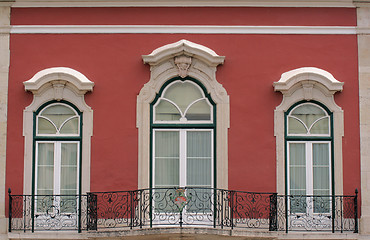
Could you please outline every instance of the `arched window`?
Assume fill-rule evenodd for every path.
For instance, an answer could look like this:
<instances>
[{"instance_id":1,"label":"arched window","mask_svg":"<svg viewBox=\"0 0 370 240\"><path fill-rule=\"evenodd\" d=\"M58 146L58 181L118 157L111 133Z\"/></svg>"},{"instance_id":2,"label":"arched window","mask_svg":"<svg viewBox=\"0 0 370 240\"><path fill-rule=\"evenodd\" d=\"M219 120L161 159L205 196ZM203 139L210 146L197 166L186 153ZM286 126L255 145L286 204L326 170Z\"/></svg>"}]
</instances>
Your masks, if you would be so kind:
<instances>
[{"instance_id":1,"label":"arched window","mask_svg":"<svg viewBox=\"0 0 370 240\"><path fill-rule=\"evenodd\" d=\"M34 138L35 154L34 174L35 190L35 195L75 195L79 194L80 171L81 135L81 123L82 113L69 103L65 102L50 102L40 108L35 114L36 133Z\"/></svg>"},{"instance_id":2,"label":"arched window","mask_svg":"<svg viewBox=\"0 0 370 240\"><path fill-rule=\"evenodd\" d=\"M216 109L215 105L209 95L204 92L203 87L199 82L194 79L188 77L183 79L175 78L165 83L161 90L151 105L152 111L151 121L152 137L152 187L183 187L187 186L196 187L214 187L214 151L215 121L214 117Z\"/></svg>"},{"instance_id":3,"label":"arched window","mask_svg":"<svg viewBox=\"0 0 370 240\"><path fill-rule=\"evenodd\" d=\"M332 113L319 104L312 102L302 102L291 107L286 114L286 125L287 167L287 180L286 184L288 195L299 196L320 196L320 201L317 199L304 204L300 203L291 204L291 211L310 214L315 213L329 213L330 209L329 198L324 196L334 195L332 184L332 147L333 141L331 128L332 124Z\"/></svg>"}]
</instances>

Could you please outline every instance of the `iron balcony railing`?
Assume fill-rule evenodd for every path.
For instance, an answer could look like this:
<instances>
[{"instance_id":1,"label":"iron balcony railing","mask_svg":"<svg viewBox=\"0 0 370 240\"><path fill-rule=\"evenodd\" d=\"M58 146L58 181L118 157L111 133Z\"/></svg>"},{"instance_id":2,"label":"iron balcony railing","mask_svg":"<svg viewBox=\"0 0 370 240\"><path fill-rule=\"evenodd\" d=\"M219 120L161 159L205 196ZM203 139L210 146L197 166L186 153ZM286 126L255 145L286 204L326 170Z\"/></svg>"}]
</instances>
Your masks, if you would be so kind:
<instances>
[{"instance_id":1,"label":"iron balcony railing","mask_svg":"<svg viewBox=\"0 0 370 240\"><path fill-rule=\"evenodd\" d=\"M111 192L91 192L84 195L12 195L9 190L9 232L17 230L27 231L56 230L97 231L110 229L116 231L127 229L165 227L183 227L190 226L223 229L263 229L267 231L323 231L342 232L347 231L358 232L357 193L353 196L294 196L278 195L274 193L263 193L247 192L208 188L184 187L186 188L158 188Z\"/></svg>"}]
</instances>

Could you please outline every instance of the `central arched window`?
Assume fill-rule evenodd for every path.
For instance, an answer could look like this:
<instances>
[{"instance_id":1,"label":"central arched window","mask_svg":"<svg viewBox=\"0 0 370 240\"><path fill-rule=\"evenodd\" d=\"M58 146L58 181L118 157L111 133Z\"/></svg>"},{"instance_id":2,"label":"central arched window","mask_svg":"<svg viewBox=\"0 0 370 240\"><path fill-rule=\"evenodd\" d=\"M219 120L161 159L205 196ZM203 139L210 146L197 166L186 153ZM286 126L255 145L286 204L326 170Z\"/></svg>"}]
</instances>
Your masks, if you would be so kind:
<instances>
[{"instance_id":1,"label":"central arched window","mask_svg":"<svg viewBox=\"0 0 370 240\"><path fill-rule=\"evenodd\" d=\"M214 145L215 139L215 105L203 86L195 79L188 77L184 79L180 78L175 78L165 83L151 105L152 158L151 167L151 186L156 188L189 187L205 187L209 188L215 186L215 173L214 175L215 161Z\"/></svg>"}]
</instances>

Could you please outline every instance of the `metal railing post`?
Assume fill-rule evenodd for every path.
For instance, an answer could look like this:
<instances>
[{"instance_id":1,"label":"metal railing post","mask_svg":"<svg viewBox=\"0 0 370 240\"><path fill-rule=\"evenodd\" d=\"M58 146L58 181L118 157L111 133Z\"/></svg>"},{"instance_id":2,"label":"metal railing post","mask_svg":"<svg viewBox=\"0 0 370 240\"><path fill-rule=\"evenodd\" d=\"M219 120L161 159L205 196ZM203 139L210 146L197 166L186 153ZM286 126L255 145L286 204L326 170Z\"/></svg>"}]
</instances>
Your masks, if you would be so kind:
<instances>
[{"instance_id":1,"label":"metal railing post","mask_svg":"<svg viewBox=\"0 0 370 240\"><path fill-rule=\"evenodd\" d=\"M355 191L354 204L354 212L355 228L354 233L358 233L358 190L356 187Z\"/></svg>"},{"instance_id":2,"label":"metal railing post","mask_svg":"<svg viewBox=\"0 0 370 240\"><path fill-rule=\"evenodd\" d=\"M12 199L11 192L11 188L8 189L9 203L9 221L8 230L10 233L12 229L11 225L12 219Z\"/></svg>"},{"instance_id":3,"label":"metal railing post","mask_svg":"<svg viewBox=\"0 0 370 240\"><path fill-rule=\"evenodd\" d=\"M81 205L82 199L80 192L77 198L78 198L78 220L77 218L78 224L77 222L78 226L78 233L81 233L81 220L82 208L81 210L82 203ZM61 199L60 201L62 201Z\"/></svg>"},{"instance_id":4,"label":"metal railing post","mask_svg":"<svg viewBox=\"0 0 370 240\"><path fill-rule=\"evenodd\" d=\"M285 195L285 213L286 229L286 233L288 233L288 226L289 228L288 224L289 222L288 215L288 195Z\"/></svg>"},{"instance_id":5,"label":"metal railing post","mask_svg":"<svg viewBox=\"0 0 370 240\"><path fill-rule=\"evenodd\" d=\"M133 200L134 195L134 191L130 191L129 194L130 192L130 207L129 205L130 209L130 229L134 228L133 227L133 215L134 217L133 212L134 207L133 205L134 201Z\"/></svg>"},{"instance_id":6,"label":"metal railing post","mask_svg":"<svg viewBox=\"0 0 370 240\"><path fill-rule=\"evenodd\" d=\"M269 231L277 231L277 193L273 193L273 194L269 196L270 200L270 208L269 225Z\"/></svg>"},{"instance_id":7,"label":"metal railing post","mask_svg":"<svg viewBox=\"0 0 370 240\"><path fill-rule=\"evenodd\" d=\"M230 192L231 200L230 207L231 211L230 215L231 223L231 229L235 228L234 227L234 197L235 191L228 191Z\"/></svg>"},{"instance_id":8,"label":"metal railing post","mask_svg":"<svg viewBox=\"0 0 370 240\"><path fill-rule=\"evenodd\" d=\"M87 230L97 230L97 195L92 193L87 193Z\"/></svg>"}]
</instances>

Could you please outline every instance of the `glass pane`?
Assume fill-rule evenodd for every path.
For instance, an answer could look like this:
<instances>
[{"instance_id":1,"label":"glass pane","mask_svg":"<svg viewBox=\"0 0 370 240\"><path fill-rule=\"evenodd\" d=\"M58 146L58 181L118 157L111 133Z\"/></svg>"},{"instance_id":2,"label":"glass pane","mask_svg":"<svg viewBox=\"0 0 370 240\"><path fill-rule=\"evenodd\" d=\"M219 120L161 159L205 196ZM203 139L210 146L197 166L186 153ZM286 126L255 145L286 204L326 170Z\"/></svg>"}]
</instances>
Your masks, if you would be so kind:
<instances>
[{"instance_id":1,"label":"glass pane","mask_svg":"<svg viewBox=\"0 0 370 240\"><path fill-rule=\"evenodd\" d=\"M54 164L54 143L38 143L38 150L37 154L38 158L38 165L49 165L53 166Z\"/></svg>"},{"instance_id":2,"label":"glass pane","mask_svg":"<svg viewBox=\"0 0 370 240\"><path fill-rule=\"evenodd\" d=\"M320 108L314 105L310 104L305 104L301 106L300 106L293 110L291 114L290 115L294 116L302 120L309 129L313 123L318 119L322 117L326 116L326 113Z\"/></svg>"},{"instance_id":3,"label":"glass pane","mask_svg":"<svg viewBox=\"0 0 370 240\"><path fill-rule=\"evenodd\" d=\"M76 194L77 186L77 167L68 167L62 166L61 169L61 184L60 188L61 190L61 194L66 194L62 192L64 191L62 190L74 190L72 194Z\"/></svg>"},{"instance_id":4,"label":"glass pane","mask_svg":"<svg viewBox=\"0 0 370 240\"><path fill-rule=\"evenodd\" d=\"M306 188L306 168L304 167L291 167L289 168L290 172L290 189L291 191L296 190L305 190Z\"/></svg>"},{"instance_id":5,"label":"glass pane","mask_svg":"<svg viewBox=\"0 0 370 240\"><path fill-rule=\"evenodd\" d=\"M51 190L51 195L54 187L54 166L38 166L37 171L38 171L37 180L37 187L38 191L45 190Z\"/></svg>"},{"instance_id":6,"label":"glass pane","mask_svg":"<svg viewBox=\"0 0 370 240\"><path fill-rule=\"evenodd\" d=\"M78 128L79 130L79 125L78 116L67 121L62 127L60 131L60 133L65 134L77 134L79 133Z\"/></svg>"},{"instance_id":7,"label":"glass pane","mask_svg":"<svg viewBox=\"0 0 370 240\"><path fill-rule=\"evenodd\" d=\"M311 134L329 134L329 117L322 119L315 123L312 127L310 131Z\"/></svg>"},{"instance_id":8,"label":"glass pane","mask_svg":"<svg viewBox=\"0 0 370 240\"><path fill-rule=\"evenodd\" d=\"M212 149L211 145L212 141L211 137L212 137L211 131L188 131L187 134L187 156L190 157L211 157L212 155Z\"/></svg>"},{"instance_id":9,"label":"glass pane","mask_svg":"<svg viewBox=\"0 0 370 240\"><path fill-rule=\"evenodd\" d=\"M56 134L57 131L54 125L49 121L43 118L39 117L38 120L38 133L41 134Z\"/></svg>"},{"instance_id":10,"label":"glass pane","mask_svg":"<svg viewBox=\"0 0 370 240\"><path fill-rule=\"evenodd\" d=\"M169 99L174 102L178 105L182 112L184 112L188 105L194 101L198 99L203 98L203 96L199 88L192 83L188 81L183 82L179 81L167 88L165 92L163 97Z\"/></svg>"},{"instance_id":11,"label":"glass pane","mask_svg":"<svg viewBox=\"0 0 370 240\"><path fill-rule=\"evenodd\" d=\"M327 143L314 143L312 144L313 150L313 189L315 196L318 192L319 194L323 193L327 193L327 195L330 191L330 169L329 160L330 162L329 155L329 144Z\"/></svg>"},{"instance_id":12,"label":"glass pane","mask_svg":"<svg viewBox=\"0 0 370 240\"><path fill-rule=\"evenodd\" d=\"M177 108L171 103L165 100L161 100L155 109L155 120L170 121L176 121L180 120L181 116L181 115Z\"/></svg>"},{"instance_id":13,"label":"glass pane","mask_svg":"<svg viewBox=\"0 0 370 240\"><path fill-rule=\"evenodd\" d=\"M291 134L307 134L307 130L302 122L301 122L294 118L290 117L288 117L288 133Z\"/></svg>"},{"instance_id":14,"label":"glass pane","mask_svg":"<svg viewBox=\"0 0 370 240\"><path fill-rule=\"evenodd\" d=\"M77 162L78 156L77 157L78 151L78 144L76 143L61 143L61 164L62 166L66 165L77 166Z\"/></svg>"},{"instance_id":15,"label":"glass pane","mask_svg":"<svg viewBox=\"0 0 370 240\"><path fill-rule=\"evenodd\" d=\"M156 187L171 186L179 186L179 132L175 131L156 131L155 134L155 185Z\"/></svg>"},{"instance_id":16,"label":"glass pane","mask_svg":"<svg viewBox=\"0 0 370 240\"><path fill-rule=\"evenodd\" d=\"M57 127L59 129L62 123L67 119L77 114L70 108L66 106L62 105L53 105L46 108L46 109L42 111L41 116L43 116L51 120Z\"/></svg>"},{"instance_id":17,"label":"glass pane","mask_svg":"<svg viewBox=\"0 0 370 240\"><path fill-rule=\"evenodd\" d=\"M306 165L306 161L305 156L306 156L305 147L305 143L289 143L289 161L291 166L294 165L299 165L304 166Z\"/></svg>"},{"instance_id":18,"label":"glass pane","mask_svg":"<svg viewBox=\"0 0 370 240\"><path fill-rule=\"evenodd\" d=\"M205 99L204 99L193 104L188 110L185 117L186 117L187 120L211 120L211 107Z\"/></svg>"},{"instance_id":19,"label":"glass pane","mask_svg":"<svg viewBox=\"0 0 370 240\"><path fill-rule=\"evenodd\" d=\"M187 186L211 186L212 163L211 132L209 131L188 131L187 134Z\"/></svg>"},{"instance_id":20,"label":"glass pane","mask_svg":"<svg viewBox=\"0 0 370 240\"><path fill-rule=\"evenodd\" d=\"M37 191L35 191L39 194L43 194L46 193L46 192L42 190L47 190L48 194L53 194L54 182L54 144L52 143L38 143L37 162Z\"/></svg>"},{"instance_id":21,"label":"glass pane","mask_svg":"<svg viewBox=\"0 0 370 240\"><path fill-rule=\"evenodd\" d=\"M289 143L289 177L290 195L295 194L299 192L301 194L306 194L306 161L305 157L306 155L305 148L305 144L303 143Z\"/></svg>"},{"instance_id":22,"label":"glass pane","mask_svg":"<svg viewBox=\"0 0 370 240\"><path fill-rule=\"evenodd\" d=\"M322 165L329 166L329 143L313 143L313 165Z\"/></svg>"}]
</instances>

